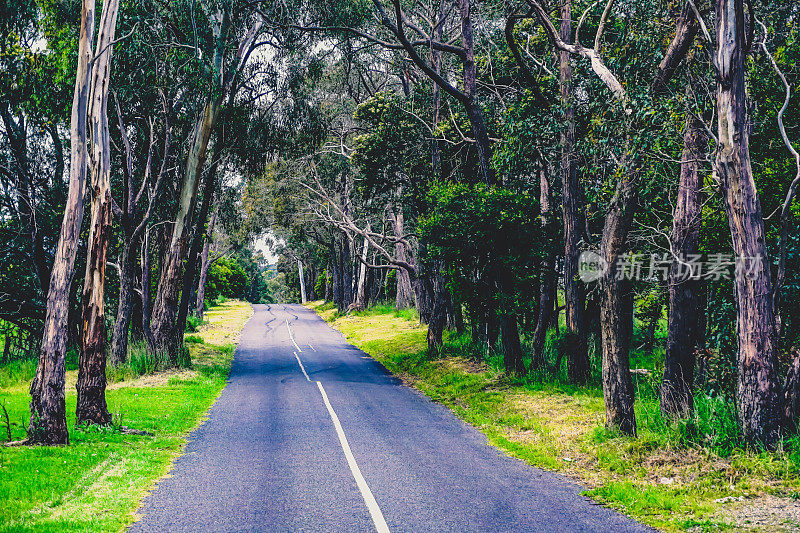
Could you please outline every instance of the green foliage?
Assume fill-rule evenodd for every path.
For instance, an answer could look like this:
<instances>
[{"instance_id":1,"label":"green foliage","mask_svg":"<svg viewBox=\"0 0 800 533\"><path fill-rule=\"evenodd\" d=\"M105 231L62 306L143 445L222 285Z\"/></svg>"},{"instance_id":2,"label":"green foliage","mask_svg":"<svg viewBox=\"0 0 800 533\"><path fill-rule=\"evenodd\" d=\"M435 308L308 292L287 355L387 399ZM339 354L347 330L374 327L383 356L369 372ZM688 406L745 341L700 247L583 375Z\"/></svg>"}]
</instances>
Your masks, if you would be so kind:
<instances>
[{"instance_id":1,"label":"green foliage","mask_svg":"<svg viewBox=\"0 0 800 533\"><path fill-rule=\"evenodd\" d=\"M324 297L325 289L328 283L332 283L332 278L326 269L322 274L317 277L314 288L314 292L320 297Z\"/></svg>"},{"instance_id":2,"label":"green foliage","mask_svg":"<svg viewBox=\"0 0 800 533\"><path fill-rule=\"evenodd\" d=\"M421 236L427 244L427 252L431 258L438 259L446 265L453 288L462 302L475 309L489 305L506 311L525 306L528 297L532 299L539 274L537 265L553 242L553 236L545 232L539 219L539 204L535 196L480 184L476 185L440 183L432 187L427 198L430 204L429 214L421 218L419 224Z\"/></svg>"},{"instance_id":3,"label":"green foliage","mask_svg":"<svg viewBox=\"0 0 800 533\"><path fill-rule=\"evenodd\" d=\"M215 301L219 296L223 296L227 298L245 298L249 282L247 274L239 262L234 259L224 257L215 262L209 270L206 292L208 298Z\"/></svg>"},{"instance_id":4,"label":"green foliage","mask_svg":"<svg viewBox=\"0 0 800 533\"><path fill-rule=\"evenodd\" d=\"M362 185L366 196L393 190L398 184L428 180L431 175L430 160L427 154L429 149L424 143L421 122L403 108L408 104L398 95L386 92L381 92L359 105L354 115L355 119L362 122L369 131L355 138L355 150L353 154L353 163L360 171L363 176Z\"/></svg>"},{"instance_id":5,"label":"green foliage","mask_svg":"<svg viewBox=\"0 0 800 533\"><path fill-rule=\"evenodd\" d=\"M203 320L196 316L191 315L187 316L186 325L185 331L191 333L197 332L200 326L205 323ZM219 305L225 302L216 302L215 305Z\"/></svg>"}]
</instances>

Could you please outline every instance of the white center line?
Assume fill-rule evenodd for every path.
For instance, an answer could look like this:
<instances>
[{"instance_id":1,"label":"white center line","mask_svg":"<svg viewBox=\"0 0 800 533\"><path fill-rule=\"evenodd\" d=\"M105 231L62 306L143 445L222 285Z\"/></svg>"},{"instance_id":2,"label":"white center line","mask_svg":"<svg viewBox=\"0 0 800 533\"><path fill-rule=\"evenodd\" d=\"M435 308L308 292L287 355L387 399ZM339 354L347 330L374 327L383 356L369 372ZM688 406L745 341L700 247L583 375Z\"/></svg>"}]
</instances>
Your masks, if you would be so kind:
<instances>
[{"instance_id":1,"label":"white center line","mask_svg":"<svg viewBox=\"0 0 800 533\"><path fill-rule=\"evenodd\" d=\"M312 346L309 342L308 346L315 352L318 351L313 347L315 346Z\"/></svg>"},{"instance_id":2,"label":"white center line","mask_svg":"<svg viewBox=\"0 0 800 533\"><path fill-rule=\"evenodd\" d=\"M346 457L347 462L368 509L376 529L380 533L389 533L389 529L381 511L355 460L337 415L333 409L321 382L316 380L317 384L327 409L333 422L341 445Z\"/></svg>"},{"instance_id":3,"label":"white center line","mask_svg":"<svg viewBox=\"0 0 800 533\"><path fill-rule=\"evenodd\" d=\"M298 352L302 353L303 351L298 345L295 341L292 332L287 319L286 322L287 329L289 333L290 338L295 347L297 348Z\"/></svg>"},{"instance_id":4,"label":"white center line","mask_svg":"<svg viewBox=\"0 0 800 533\"><path fill-rule=\"evenodd\" d=\"M298 362L303 373L307 380L307 381L311 382L311 381L298 355L296 352L293 352Z\"/></svg>"},{"instance_id":5,"label":"white center line","mask_svg":"<svg viewBox=\"0 0 800 533\"><path fill-rule=\"evenodd\" d=\"M344 453L349 467L367 507L376 529L380 533L389 533L389 529L386 523L383 515L353 455L345 434L338 417L332 406L321 382L317 380L316 383L335 428L339 441ZM298 354L294 351L294 355L304 375L309 382L311 381ZM287 329L294 345L301 353L301 350L294 340L288 321L286 321Z\"/></svg>"}]
</instances>

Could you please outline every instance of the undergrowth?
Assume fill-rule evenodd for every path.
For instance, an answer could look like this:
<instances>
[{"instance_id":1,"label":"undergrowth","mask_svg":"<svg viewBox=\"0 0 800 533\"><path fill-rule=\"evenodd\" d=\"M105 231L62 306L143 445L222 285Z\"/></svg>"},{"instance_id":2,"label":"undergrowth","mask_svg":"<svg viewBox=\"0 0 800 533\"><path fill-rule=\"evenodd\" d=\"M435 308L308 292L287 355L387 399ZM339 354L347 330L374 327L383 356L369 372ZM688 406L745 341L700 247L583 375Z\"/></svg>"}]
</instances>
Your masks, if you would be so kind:
<instances>
[{"instance_id":1,"label":"undergrowth","mask_svg":"<svg viewBox=\"0 0 800 533\"><path fill-rule=\"evenodd\" d=\"M426 328L420 325L416 315L384 305L340 317L329 303L321 315L344 333L348 340L374 357L392 371L436 401L447 405L461 418L484 432L491 443L530 464L566 473L585 483L589 497L625 512L650 525L667 530L694 528L701 530L727 529L737 522L736 513L752 498L768 495L796 498L800 493L800 450L798 437L787 439L776 453L744 449L735 406L731 398L703 389L696 393L694 415L684 420L667 420L661 415L657 384L663 370L663 347L658 344L666 333L662 325L656 332L655 350L645 351L636 337L631 355L631 367L640 371L634 375L638 436L634 439L604 427L604 405L600 379L600 354L593 339L588 343L593 369L589 385L580 388L567 382L564 358L559 368L554 368L566 339L555 329L548 334L545 349L546 368L521 376L505 375L500 352L472 341L469 334L446 333L443 348L434 356L426 350ZM529 339L522 340L530 354ZM318 302L310 305L320 311Z\"/></svg>"}]
</instances>

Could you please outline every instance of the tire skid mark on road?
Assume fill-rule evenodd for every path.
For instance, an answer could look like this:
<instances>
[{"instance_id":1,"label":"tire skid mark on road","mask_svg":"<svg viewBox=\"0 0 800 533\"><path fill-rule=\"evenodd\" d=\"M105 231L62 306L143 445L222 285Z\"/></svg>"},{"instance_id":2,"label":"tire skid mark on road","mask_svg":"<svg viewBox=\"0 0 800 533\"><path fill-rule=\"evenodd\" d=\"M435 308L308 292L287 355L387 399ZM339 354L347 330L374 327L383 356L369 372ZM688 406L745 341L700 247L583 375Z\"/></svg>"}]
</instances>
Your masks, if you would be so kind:
<instances>
[{"instance_id":1,"label":"tire skid mark on road","mask_svg":"<svg viewBox=\"0 0 800 533\"><path fill-rule=\"evenodd\" d=\"M389 528L379 507L353 455L345 434L338 417L334 410L322 384L319 380L311 380L297 352L293 352L303 374L308 382L316 383L330 417L333 423L342 449L349 467L367 507L376 529L380 533L389 533ZM291 341L301 354L302 350L295 341L288 320L286 320L286 325Z\"/></svg>"}]
</instances>

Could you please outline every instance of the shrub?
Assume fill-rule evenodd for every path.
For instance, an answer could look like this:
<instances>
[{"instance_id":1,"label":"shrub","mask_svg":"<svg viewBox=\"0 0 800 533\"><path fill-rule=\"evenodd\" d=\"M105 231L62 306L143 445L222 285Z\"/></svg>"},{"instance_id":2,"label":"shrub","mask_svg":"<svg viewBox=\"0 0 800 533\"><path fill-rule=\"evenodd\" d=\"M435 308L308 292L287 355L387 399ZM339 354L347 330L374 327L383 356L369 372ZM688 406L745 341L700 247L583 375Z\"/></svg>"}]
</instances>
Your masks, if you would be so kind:
<instances>
[{"instance_id":1,"label":"shrub","mask_svg":"<svg viewBox=\"0 0 800 533\"><path fill-rule=\"evenodd\" d=\"M200 326L205 323L203 320L195 316L188 316L187 319L185 332L194 333L198 331Z\"/></svg>"}]
</instances>

